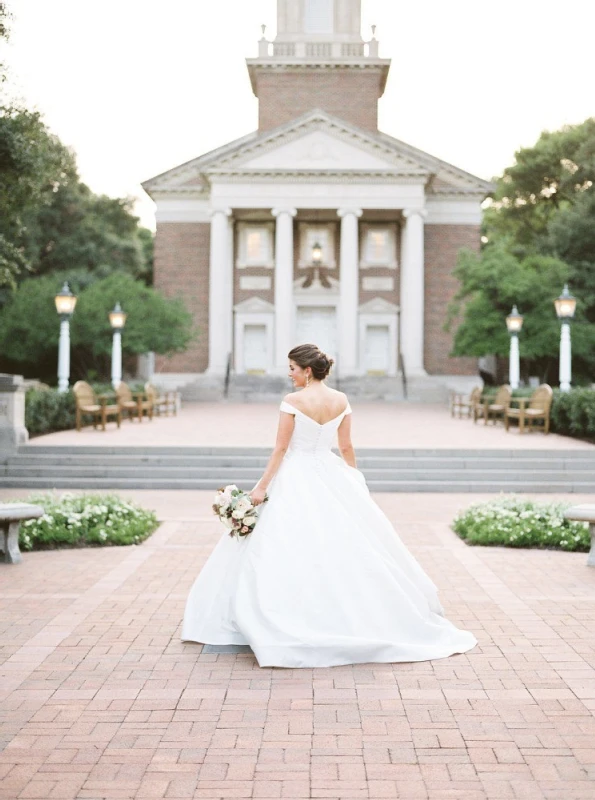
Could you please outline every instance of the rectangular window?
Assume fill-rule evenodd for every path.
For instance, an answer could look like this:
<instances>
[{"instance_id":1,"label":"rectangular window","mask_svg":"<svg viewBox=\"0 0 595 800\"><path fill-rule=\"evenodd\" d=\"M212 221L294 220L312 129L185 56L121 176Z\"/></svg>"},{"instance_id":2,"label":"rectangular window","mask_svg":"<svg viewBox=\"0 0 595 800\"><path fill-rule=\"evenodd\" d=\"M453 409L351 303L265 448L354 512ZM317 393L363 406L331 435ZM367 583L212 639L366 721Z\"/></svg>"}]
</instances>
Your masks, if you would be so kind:
<instances>
[{"instance_id":1,"label":"rectangular window","mask_svg":"<svg viewBox=\"0 0 595 800\"><path fill-rule=\"evenodd\" d=\"M312 34L332 34L334 30L333 20L334 12L334 0L306 0L305 7L305 32Z\"/></svg>"},{"instance_id":2,"label":"rectangular window","mask_svg":"<svg viewBox=\"0 0 595 800\"><path fill-rule=\"evenodd\" d=\"M247 232L247 240L246 244L247 248L247 261L254 263L264 259L265 255L263 245L263 240L262 231L258 230L252 230Z\"/></svg>"},{"instance_id":3,"label":"rectangular window","mask_svg":"<svg viewBox=\"0 0 595 800\"><path fill-rule=\"evenodd\" d=\"M376 231L372 230L369 233L369 257L370 261L378 263L385 263L388 256L387 248L388 244L388 232L384 230L380 230Z\"/></svg>"}]
</instances>

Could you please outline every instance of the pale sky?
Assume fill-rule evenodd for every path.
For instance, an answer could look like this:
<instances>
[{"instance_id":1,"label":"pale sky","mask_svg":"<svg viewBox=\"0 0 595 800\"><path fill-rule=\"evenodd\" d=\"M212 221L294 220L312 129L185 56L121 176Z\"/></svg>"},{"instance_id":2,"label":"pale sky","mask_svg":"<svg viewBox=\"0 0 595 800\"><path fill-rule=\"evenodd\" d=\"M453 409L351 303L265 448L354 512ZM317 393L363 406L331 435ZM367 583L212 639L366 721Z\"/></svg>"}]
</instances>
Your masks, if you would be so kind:
<instances>
[{"instance_id":1,"label":"pale sky","mask_svg":"<svg viewBox=\"0 0 595 800\"><path fill-rule=\"evenodd\" d=\"M154 204L144 193L139 183L257 128L257 101L252 95L244 58L256 56L261 23L267 23L267 37L274 37L276 0L7 0L13 19L11 42L0 55L10 68L9 91L43 113L48 126L76 152L81 176L95 192L138 198L136 209L144 225L154 228ZM371 23L376 23L381 56L393 58L386 92L380 103L380 129L487 180L511 164L516 149L534 144L541 131L577 123L595 114L593 51L587 40L595 27L595 4L590 0L405 0L363 0L363 35L368 40Z\"/></svg>"}]
</instances>

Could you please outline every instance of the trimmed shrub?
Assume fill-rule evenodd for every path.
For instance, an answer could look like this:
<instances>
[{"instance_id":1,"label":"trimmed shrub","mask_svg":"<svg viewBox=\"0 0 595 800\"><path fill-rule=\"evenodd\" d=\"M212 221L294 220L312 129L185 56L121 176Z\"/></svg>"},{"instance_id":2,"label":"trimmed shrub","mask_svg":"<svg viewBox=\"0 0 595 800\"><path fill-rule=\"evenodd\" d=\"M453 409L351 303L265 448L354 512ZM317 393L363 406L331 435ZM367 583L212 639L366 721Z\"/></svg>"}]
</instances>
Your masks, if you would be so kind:
<instances>
[{"instance_id":1,"label":"trimmed shrub","mask_svg":"<svg viewBox=\"0 0 595 800\"><path fill-rule=\"evenodd\" d=\"M452 529L470 545L499 546L523 548L557 549L586 552L590 549L590 535L588 527L585 523L566 520L563 516L564 511L571 506L567 503L540 503L510 495L503 496L487 502L473 504L453 520Z\"/></svg>"},{"instance_id":2,"label":"trimmed shrub","mask_svg":"<svg viewBox=\"0 0 595 800\"><path fill-rule=\"evenodd\" d=\"M75 495L68 493L59 496L53 493L32 495L27 502L43 506L45 513L41 518L26 521L20 525L19 543L22 550L38 550L65 547L105 546L138 544L149 536L159 524L154 512L145 510L115 495L95 495L91 494Z\"/></svg>"},{"instance_id":3,"label":"trimmed shrub","mask_svg":"<svg viewBox=\"0 0 595 800\"><path fill-rule=\"evenodd\" d=\"M75 427L75 403L74 396L71 391L61 393L54 389L31 389L26 393L25 418L25 425L31 436L57 431L69 429Z\"/></svg>"},{"instance_id":4,"label":"trimmed shrub","mask_svg":"<svg viewBox=\"0 0 595 800\"><path fill-rule=\"evenodd\" d=\"M565 393L555 389L551 415L552 430L560 434L573 436L588 439L595 439L595 390L588 388L577 388Z\"/></svg>"}]
</instances>

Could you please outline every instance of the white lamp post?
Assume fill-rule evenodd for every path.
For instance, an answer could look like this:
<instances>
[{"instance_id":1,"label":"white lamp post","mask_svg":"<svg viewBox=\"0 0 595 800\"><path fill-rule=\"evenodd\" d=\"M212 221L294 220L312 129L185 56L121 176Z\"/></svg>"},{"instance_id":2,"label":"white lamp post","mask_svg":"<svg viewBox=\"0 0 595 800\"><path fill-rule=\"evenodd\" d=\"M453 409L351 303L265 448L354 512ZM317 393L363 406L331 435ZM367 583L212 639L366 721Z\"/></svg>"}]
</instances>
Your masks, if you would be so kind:
<instances>
[{"instance_id":1,"label":"white lamp post","mask_svg":"<svg viewBox=\"0 0 595 800\"><path fill-rule=\"evenodd\" d=\"M559 376L560 390L566 392L570 390L571 386L571 344L570 323L575 314L576 304L576 298L570 294L566 283L562 293L554 302L557 315L561 323L560 355L559 364Z\"/></svg>"},{"instance_id":2,"label":"white lamp post","mask_svg":"<svg viewBox=\"0 0 595 800\"><path fill-rule=\"evenodd\" d=\"M119 303L116 303L113 311L109 313L109 318L113 333L112 358L111 371L112 385L115 390L122 380L122 355L121 332L125 325L127 316L123 311Z\"/></svg>"},{"instance_id":3,"label":"white lamp post","mask_svg":"<svg viewBox=\"0 0 595 800\"><path fill-rule=\"evenodd\" d=\"M58 363L58 392L65 392L68 390L70 370L70 335L69 324L76 305L77 299L70 290L67 282L65 282L61 290L55 297L55 303L57 311L60 316L60 329Z\"/></svg>"},{"instance_id":4,"label":"white lamp post","mask_svg":"<svg viewBox=\"0 0 595 800\"><path fill-rule=\"evenodd\" d=\"M522 327L523 321L523 317L518 311L516 305L514 305L511 312L506 318L506 323L510 338L509 371L509 383L512 389L518 389L520 380L520 361L518 335Z\"/></svg>"}]
</instances>

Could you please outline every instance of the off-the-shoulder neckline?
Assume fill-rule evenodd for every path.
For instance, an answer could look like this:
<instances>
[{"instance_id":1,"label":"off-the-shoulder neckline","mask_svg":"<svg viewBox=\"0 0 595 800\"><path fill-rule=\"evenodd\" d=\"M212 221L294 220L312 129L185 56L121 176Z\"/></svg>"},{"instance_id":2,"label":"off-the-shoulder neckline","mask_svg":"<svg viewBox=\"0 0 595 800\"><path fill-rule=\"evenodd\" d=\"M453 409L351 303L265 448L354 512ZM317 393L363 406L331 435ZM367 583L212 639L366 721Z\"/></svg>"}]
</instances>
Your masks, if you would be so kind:
<instances>
[{"instance_id":1,"label":"off-the-shoulder neckline","mask_svg":"<svg viewBox=\"0 0 595 800\"><path fill-rule=\"evenodd\" d=\"M348 402L343 411L338 415L324 423L320 423L318 422L295 406L294 406L283 399L282 404L284 404L288 406L312 422L320 427L324 427L330 423L338 419L346 414L350 407Z\"/></svg>"}]
</instances>

